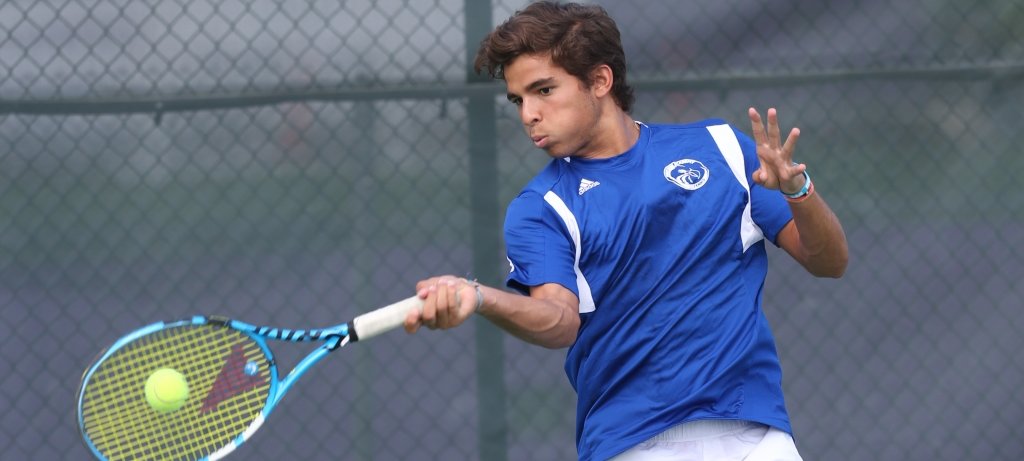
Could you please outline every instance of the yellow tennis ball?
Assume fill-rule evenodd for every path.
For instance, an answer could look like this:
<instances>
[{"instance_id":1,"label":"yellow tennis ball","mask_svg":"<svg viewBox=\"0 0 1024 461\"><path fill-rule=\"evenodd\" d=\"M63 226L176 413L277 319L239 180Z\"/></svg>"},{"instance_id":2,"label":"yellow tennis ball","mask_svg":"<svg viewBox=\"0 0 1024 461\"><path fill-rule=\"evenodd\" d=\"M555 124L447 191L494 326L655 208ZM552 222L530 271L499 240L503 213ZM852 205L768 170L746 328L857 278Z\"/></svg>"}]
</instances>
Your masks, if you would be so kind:
<instances>
[{"instance_id":1,"label":"yellow tennis ball","mask_svg":"<svg viewBox=\"0 0 1024 461\"><path fill-rule=\"evenodd\" d=\"M171 368L160 368L152 373L147 380L145 386L145 395L147 403L155 410L160 413L169 413L180 409L186 402L189 392L189 386L183 374Z\"/></svg>"}]
</instances>

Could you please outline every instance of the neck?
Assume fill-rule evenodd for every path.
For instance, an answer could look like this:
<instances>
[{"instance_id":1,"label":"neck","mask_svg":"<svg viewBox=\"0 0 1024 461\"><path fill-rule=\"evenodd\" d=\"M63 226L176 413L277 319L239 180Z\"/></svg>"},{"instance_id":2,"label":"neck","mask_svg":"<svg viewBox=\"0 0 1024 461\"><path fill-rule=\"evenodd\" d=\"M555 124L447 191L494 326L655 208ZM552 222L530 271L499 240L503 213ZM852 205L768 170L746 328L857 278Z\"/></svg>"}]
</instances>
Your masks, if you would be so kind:
<instances>
[{"instance_id":1,"label":"neck","mask_svg":"<svg viewBox=\"0 0 1024 461\"><path fill-rule=\"evenodd\" d=\"M629 114L623 111L616 106L610 111L604 111L610 116L600 117L594 129L589 148L583 150L577 156L590 159L610 158L624 153L634 146L639 138L640 131L639 127Z\"/></svg>"}]
</instances>

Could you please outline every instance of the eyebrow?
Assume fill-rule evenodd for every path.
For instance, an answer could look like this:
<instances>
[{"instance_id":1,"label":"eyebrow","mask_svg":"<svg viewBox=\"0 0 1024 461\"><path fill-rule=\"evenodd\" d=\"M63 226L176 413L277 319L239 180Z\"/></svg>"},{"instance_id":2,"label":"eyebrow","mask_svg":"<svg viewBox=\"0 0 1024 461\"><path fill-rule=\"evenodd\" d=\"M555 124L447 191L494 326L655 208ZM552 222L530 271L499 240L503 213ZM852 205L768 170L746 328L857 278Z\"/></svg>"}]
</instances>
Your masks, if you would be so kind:
<instances>
[{"instance_id":1,"label":"eyebrow","mask_svg":"<svg viewBox=\"0 0 1024 461\"><path fill-rule=\"evenodd\" d=\"M526 92L530 92L535 90L541 88L553 85L555 82L555 77L547 77L536 80L525 87ZM506 98L511 101L519 95L509 92L506 94Z\"/></svg>"}]
</instances>

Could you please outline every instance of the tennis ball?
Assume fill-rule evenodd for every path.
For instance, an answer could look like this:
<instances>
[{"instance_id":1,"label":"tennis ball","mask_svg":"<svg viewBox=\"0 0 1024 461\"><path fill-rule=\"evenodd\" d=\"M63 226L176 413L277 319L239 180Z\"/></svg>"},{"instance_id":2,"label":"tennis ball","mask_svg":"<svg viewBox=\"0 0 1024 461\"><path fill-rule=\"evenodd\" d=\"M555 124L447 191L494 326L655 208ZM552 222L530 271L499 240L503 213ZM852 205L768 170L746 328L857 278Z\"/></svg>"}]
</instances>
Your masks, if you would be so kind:
<instances>
[{"instance_id":1,"label":"tennis ball","mask_svg":"<svg viewBox=\"0 0 1024 461\"><path fill-rule=\"evenodd\" d=\"M159 368L150 375L145 384L145 397L148 404L156 411L160 413L169 413L180 409L186 402L189 392L188 384L183 374L171 368Z\"/></svg>"}]
</instances>

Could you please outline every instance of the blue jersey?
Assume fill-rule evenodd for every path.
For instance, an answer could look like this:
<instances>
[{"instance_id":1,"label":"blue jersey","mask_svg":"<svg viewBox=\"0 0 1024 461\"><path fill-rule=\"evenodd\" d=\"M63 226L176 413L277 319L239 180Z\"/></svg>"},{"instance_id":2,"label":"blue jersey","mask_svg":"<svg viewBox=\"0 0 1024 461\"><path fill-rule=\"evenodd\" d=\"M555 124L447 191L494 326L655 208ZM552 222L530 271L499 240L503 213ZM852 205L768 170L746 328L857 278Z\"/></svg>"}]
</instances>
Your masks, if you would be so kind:
<instances>
[{"instance_id":1,"label":"blue jersey","mask_svg":"<svg viewBox=\"0 0 1024 461\"><path fill-rule=\"evenodd\" d=\"M554 159L509 205L504 229L511 270L506 284L524 293L532 286L556 282L579 296L581 321L576 342L568 349L564 369L578 396L576 436L579 459L607 459L681 422L703 419L734 419L760 422L791 433L781 387L781 370L772 335L760 305L767 267L764 239L775 242L777 234L793 217L780 192L756 186L751 175L759 165L753 141L719 119L684 125L642 125L638 141L629 151L609 159Z\"/></svg>"}]
</instances>

